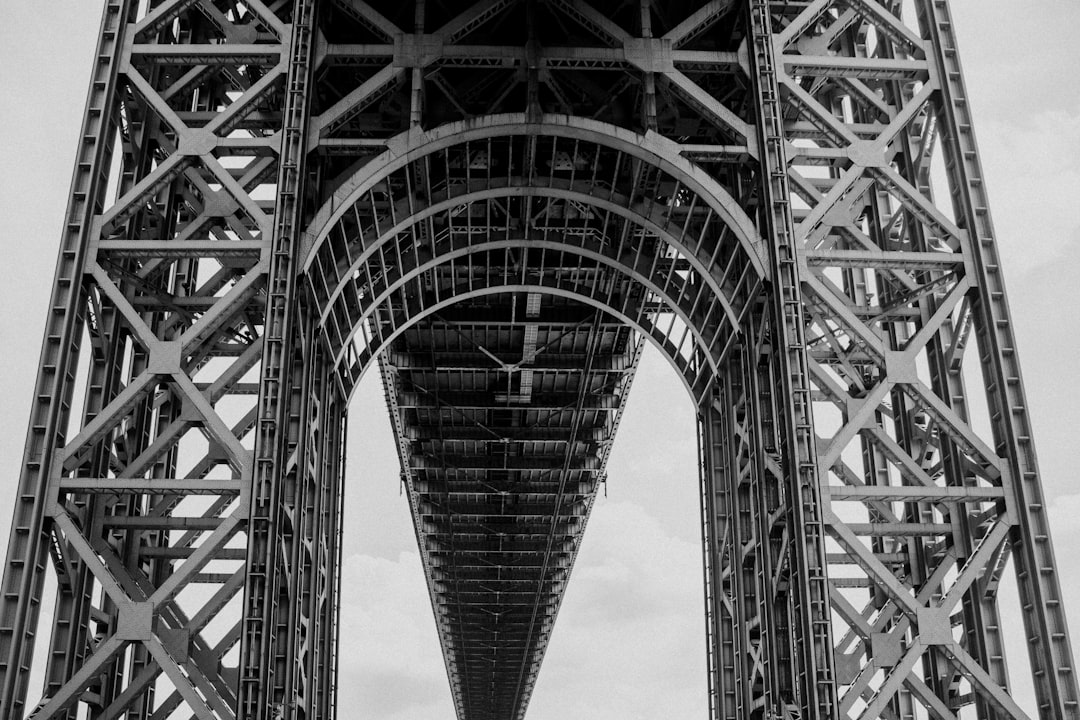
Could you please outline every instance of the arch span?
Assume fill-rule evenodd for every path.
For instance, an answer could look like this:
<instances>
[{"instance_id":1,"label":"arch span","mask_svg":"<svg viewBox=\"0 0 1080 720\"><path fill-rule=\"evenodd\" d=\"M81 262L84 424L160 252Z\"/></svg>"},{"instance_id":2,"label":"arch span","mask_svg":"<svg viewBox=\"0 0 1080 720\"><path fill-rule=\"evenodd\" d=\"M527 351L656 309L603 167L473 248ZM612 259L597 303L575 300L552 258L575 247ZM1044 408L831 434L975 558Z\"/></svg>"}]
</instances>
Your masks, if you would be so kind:
<instances>
[{"instance_id":1,"label":"arch span","mask_svg":"<svg viewBox=\"0 0 1080 720\"><path fill-rule=\"evenodd\" d=\"M665 256L665 247L655 240L647 251L623 256L605 243L584 238L574 243L541 239L528 240L527 251L545 256L541 268L530 273L498 271L498 262L522 247L520 239L473 239L454 247L450 242L433 257L423 257L409 245L394 245L393 262L387 263L385 253L352 271L331 294L330 299L319 306L317 328L333 352L333 363L352 377L413 320L419 319L428 308L473 296L474 291L525 291L526 286L579 298L592 305L610 310L653 338L677 368L693 393L700 394L730 346L738 323L750 306L748 302L734 309L678 256ZM455 283L453 275L464 276Z\"/></svg>"},{"instance_id":2,"label":"arch span","mask_svg":"<svg viewBox=\"0 0 1080 720\"><path fill-rule=\"evenodd\" d=\"M764 274L751 221L718 182L681 157L669 141L580 118L552 116L539 123L527 123L521 114L489 117L403 135L338 189L314 217L304 241L302 283L319 319L317 324L340 364L352 340L365 326L381 347L383 331L367 324L382 302L397 325L409 318L394 316L394 304L408 305L409 283L434 269L439 259L464 258L470 264L498 240L505 252L571 254L604 265L638 283L647 296L640 307L661 306L676 319L669 330L697 335L706 361L715 369L759 292ZM702 386L706 373L683 379L693 388ZM684 347L685 335L674 342ZM358 375L354 367L344 377Z\"/></svg>"},{"instance_id":3,"label":"arch span","mask_svg":"<svg viewBox=\"0 0 1080 720\"><path fill-rule=\"evenodd\" d=\"M529 120L523 112L487 115L426 130L417 127L390 140L386 151L375 157L355 174L340 185L314 216L305 235L301 255L304 272L308 272L329 227L342 218L360 199L388 177L413 163L445 155L455 149L486 151L494 141L516 137L562 139L562 151L605 148L613 153L636 159L684 186L715 212L725 227L730 228L758 275L764 277L767 272L767 259L761 256L763 244L752 220L727 189L700 168L681 156L679 147L667 138L652 132L640 134L610 124L571 115L545 114L538 122ZM556 141L551 146L553 161L558 153Z\"/></svg>"},{"instance_id":4,"label":"arch span","mask_svg":"<svg viewBox=\"0 0 1080 720\"><path fill-rule=\"evenodd\" d=\"M347 397L380 356L396 438L455 702L461 716L516 716L526 705L600 480L644 341L652 342L675 367L696 404L705 402L760 304L765 273L752 221L717 181L678 155L668 141L577 118L555 116L529 124L522 115L507 114L403 135L340 187L315 216L305 239L299 290L305 336L320 347L324 377L332 374ZM489 697L488 687L513 688L508 696Z\"/></svg>"}]
</instances>

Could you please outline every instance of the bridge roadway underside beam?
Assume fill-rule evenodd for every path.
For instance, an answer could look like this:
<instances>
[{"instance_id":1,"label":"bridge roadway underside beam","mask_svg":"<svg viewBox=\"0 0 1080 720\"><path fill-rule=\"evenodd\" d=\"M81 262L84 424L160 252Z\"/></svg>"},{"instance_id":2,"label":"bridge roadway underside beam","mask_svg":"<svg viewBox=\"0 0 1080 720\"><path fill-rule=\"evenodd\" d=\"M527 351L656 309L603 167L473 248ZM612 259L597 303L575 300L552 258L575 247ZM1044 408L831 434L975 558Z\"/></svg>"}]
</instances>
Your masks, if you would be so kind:
<instances>
[{"instance_id":1,"label":"bridge roadway underside beam","mask_svg":"<svg viewBox=\"0 0 1080 720\"><path fill-rule=\"evenodd\" d=\"M402 452L402 465L411 502L417 511L417 535L429 558L429 584L456 700L469 719L517 718L528 700L603 472L610 445L643 339L596 309L557 298L521 293L454 305L452 316L436 316L413 326L394 342L382 366Z\"/></svg>"}]
</instances>

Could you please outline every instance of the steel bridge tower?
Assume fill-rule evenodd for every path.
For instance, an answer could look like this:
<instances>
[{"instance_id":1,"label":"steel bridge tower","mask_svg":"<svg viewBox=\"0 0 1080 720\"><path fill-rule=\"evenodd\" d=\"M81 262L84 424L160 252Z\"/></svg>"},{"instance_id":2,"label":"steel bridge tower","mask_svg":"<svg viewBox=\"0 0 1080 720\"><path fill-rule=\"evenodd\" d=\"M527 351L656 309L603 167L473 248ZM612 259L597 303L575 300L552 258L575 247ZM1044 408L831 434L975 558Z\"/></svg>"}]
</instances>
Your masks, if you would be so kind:
<instances>
[{"instance_id":1,"label":"steel bridge tower","mask_svg":"<svg viewBox=\"0 0 1080 720\"><path fill-rule=\"evenodd\" d=\"M334 718L335 714L343 448L347 402L365 370L381 372L451 688L459 720L523 718L644 343L653 343L678 371L697 406L710 716L715 719L1080 718L1068 635L1005 289L947 0L479 0L106 0L44 338L0 599L0 717L130 719ZM1028 656L1038 709L1030 716L1011 697L997 596L1007 561L1015 567Z\"/></svg>"}]
</instances>

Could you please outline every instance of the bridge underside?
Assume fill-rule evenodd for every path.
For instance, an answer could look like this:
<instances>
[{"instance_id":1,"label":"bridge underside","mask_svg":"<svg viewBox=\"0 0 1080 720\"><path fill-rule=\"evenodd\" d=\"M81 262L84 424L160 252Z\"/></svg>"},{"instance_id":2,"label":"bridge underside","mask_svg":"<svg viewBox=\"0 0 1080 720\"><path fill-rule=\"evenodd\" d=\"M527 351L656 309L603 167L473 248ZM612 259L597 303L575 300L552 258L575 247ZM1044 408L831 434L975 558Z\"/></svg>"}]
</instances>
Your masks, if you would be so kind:
<instances>
[{"instance_id":1,"label":"bridge underside","mask_svg":"<svg viewBox=\"0 0 1080 720\"><path fill-rule=\"evenodd\" d=\"M604 468L642 340L624 324L587 305L540 293L517 293L458 303L412 327L394 342L381 363L402 452L402 466L415 515L417 536L427 559L430 588L454 695L462 716L479 720L520 717L526 707ZM492 266L484 271L503 274L513 268Z\"/></svg>"}]
</instances>

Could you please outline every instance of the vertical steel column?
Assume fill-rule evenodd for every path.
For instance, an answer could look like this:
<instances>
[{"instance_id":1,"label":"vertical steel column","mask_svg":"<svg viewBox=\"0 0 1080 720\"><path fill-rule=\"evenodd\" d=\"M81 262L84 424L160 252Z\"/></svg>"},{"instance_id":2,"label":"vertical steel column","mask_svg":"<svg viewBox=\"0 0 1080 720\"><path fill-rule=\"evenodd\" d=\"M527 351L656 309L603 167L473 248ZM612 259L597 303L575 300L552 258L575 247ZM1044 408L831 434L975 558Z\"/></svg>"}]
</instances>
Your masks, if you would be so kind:
<instances>
[{"instance_id":1,"label":"vertical steel column","mask_svg":"<svg viewBox=\"0 0 1080 720\"><path fill-rule=\"evenodd\" d=\"M285 530L279 538L289 554L289 584L279 587L279 597L284 609L280 632L278 667L284 667L284 707L288 717L333 718L337 709L327 703L331 685L333 639L327 634L337 614L335 585L337 575L338 509L341 495L343 439L342 424L345 407L325 348L312 333L313 323L310 315L305 314L299 329L298 350L302 354L300 387L304 389L294 404L301 429L295 447L287 454L294 459L286 469Z\"/></svg>"},{"instance_id":2,"label":"vertical steel column","mask_svg":"<svg viewBox=\"0 0 1080 720\"><path fill-rule=\"evenodd\" d=\"M14 510L0 595L0 717L23 716L50 542L51 524L45 517L50 476L56 471L54 454L66 438L77 364L86 318L86 297L82 283L87 249L92 236L92 217L102 209L105 199L116 117L116 87L121 51L134 6L127 0L110 0L104 7L89 92L87 98L45 332L17 496L13 500Z\"/></svg>"},{"instance_id":3,"label":"vertical steel column","mask_svg":"<svg viewBox=\"0 0 1080 720\"><path fill-rule=\"evenodd\" d=\"M326 368L320 366L319 347L310 342L311 317L297 309L298 321L294 327L292 386L299 389L290 399L289 441L284 452L285 464L281 471L284 488L282 500L282 521L277 541L282 547L286 581L277 585L277 597L280 608L276 626L278 656L273 665L282 672L285 714L290 717L302 717L307 706L301 674L304 626L308 618L307 582L312 574L309 535L312 523L318 521L317 512L312 503L318 473L312 462L318 463L318 436L324 398Z\"/></svg>"},{"instance_id":4,"label":"vertical steel column","mask_svg":"<svg viewBox=\"0 0 1080 720\"><path fill-rule=\"evenodd\" d=\"M297 390L294 363L297 312L294 285L303 209L312 62L315 44L316 0L295 0L289 36L289 54L279 156L279 169L270 265L267 281L267 306L250 511L239 693L239 715L246 720L280 717L289 703L279 665L278 628L290 609L277 605L285 558L279 542L285 521L283 509L288 445L300 429L290 425L291 403Z\"/></svg>"},{"instance_id":5,"label":"vertical steel column","mask_svg":"<svg viewBox=\"0 0 1080 720\"><path fill-rule=\"evenodd\" d=\"M744 328L743 342L734 348L717 381L707 424L702 423L702 439L709 449L705 465L710 474L706 529L717 537L717 543L706 549L710 556L706 584L711 603L706 607L713 651L710 688L715 690L716 700L710 707L713 716L730 720L773 717L800 712L799 655L796 648L801 641L792 610L794 586L791 527L783 504L785 481L780 452L782 422L778 414L777 377L768 342L770 317L765 304Z\"/></svg>"},{"instance_id":6,"label":"vertical steel column","mask_svg":"<svg viewBox=\"0 0 1080 720\"><path fill-rule=\"evenodd\" d=\"M339 642L342 550L341 535L342 508L344 496L345 440L347 433L345 399L336 388L334 400L337 423L333 429L334 435L333 442L336 453L328 456L325 462L334 464L327 471L328 477L333 477L333 483L324 483L329 495L326 507L327 516L325 524L323 559L326 565L324 606L320 615L319 638L314 661L318 667L317 697L315 705L318 717L331 719L337 717L338 648Z\"/></svg>"},{"instance_id":7,"label":"vertical steel column","mask_svg":"<svg viewBox=\"0 0 1080 720\"><path fill-rule=\"evenodd\" d=\"M236 563L235 550L226 547L247 512L230 511L249 474L246 418L227 426L224 419L243 405L241 376L257 362L262 344L247 333L255 317L243 311L263 278L261 212L248 193L262 182L271 158L240 160L237 180L219 161L239 144L262 153L261 129L244 123L244 110L274 90L280 58L279 20L264 7L212 21L182 3L161 1L137 11L132 3L107 4L53 298L71 297L53 305L41 369L56 385L38 388L37 407L52 426L32 421L29 446L37 476L26 475L10 553L25 552L23 516L36 501L37 522L53 559L58 585L44 695L33 717L166 715L184 703L199 718L233 716L234 680L221 661L232 645L231 629L211 648L202 633L243 584L238 572L201 572L208 562ZM37 618L16 607L40 601L40 588L17 591L24 563L16 561L5 571L5 627L20 626L8 639L22 644L20 663L3 666L4 716L23 717ZM238 93L227 97L217 73L239 54L225 42L250 31L263 37L260 52L223 83ZM177 595L196 584L217 586L211 597L189 617ZM205 45L217 47L213 66L177 75L161 67L205 65ZM85 381L80 412L72 414L73 390ZM117 142L123 154L112 175L109 154ZM184 109L198 96L194 115ZM215 496L202 505L194 496Z\"/></svg>"},{"instance_id":8,"label":"vertical steel column","mask_svg":"<svg viewBox=\"0 0 1080 720\"><path fill-rule=\"evenodd\" d=\"M947 4L915 2L918 18L905 18L906 4L868 0L827 0L802 6L771 2L777 76L792 137L787 174L796 210L799 265L814 351L809 367L821 419L818 458L827 530L840 551L827 556L840 571L831 588L834 616L845 631L834 645L842 716L874 717L890 711L904 718L923 712L948 717L972 705L978 717L1028 717L1010 694L996 599L1002 568L1029 532L1041 564L1039 572L1021 571L1021 577L1044 585L1019 599L1031 618L1042 707L1045 717L1060 717L1076 707L1047 674L1054 665L1059 679L1073 674L1046 533L1045 513L1034 467L998 268ZM981 372L990 394L989 410L967 404L963 365L970 332L980 335ZM943 147L948 187L941 193L931 167ZM939 206L934 194L953 197L953 210ZM1046 699L1055 693L1066 699L1058 706Z\"/></svg>"},{"instance_id":9,"label":"vertical steel column","mask_svg":"<svg viewBox=\"0 0 1080 720\"><path fill-rule=\"evenodd\" d=\"M1007 461L1018 510L1018 522L1010 534L1040 718L1079 718L1080 714L1076 676L1043 493L1034 447L1026 400L994 230L952 20L947 0L918 0L919 23L932 48L933 64L941 85L940 113L942 118L946 167L958 225L968 232L978 281L977 300L974 304L975 330L990 410L995 449Z\"/></svg>"},{"instance_id":10,"label":"vertical steel column","mask_svg":"<svg viewBox=\"0 0 1080 720\"><path fill-rule=\"evenodd\" d=\"M308 712L310 717L331 720L337 716L336 699L333 692L336 679L336 630L339 613L339 592L341 552L340 508L343 497L345 458L345 417L347 401L328 369L324 384L323 414L319 428L321 443L319 458L319 474L316 491L319 495L319 524L311 539L315 568L310 578L310 593L314 600L309 615L308 644L306 673L308 680Z\"/></svg>"},{"instance_id":11,"label":"vertical steel column","mask_svg":"<svg viewBox=\"0 0 1080 720\"><path fill-rule=\"evenodd\" d=\"M797 256L798 250L789 196L783 113L775 67L772 19L768 0L751 0L748 6L748 32L753 83L755 92L764 208L764 229L769 242L772 277L772 334L779 391L777 397L786 501L791 523L789 530L794 562L791 593L793 617L797 679L795 701L805 717L826 720L837 716L836 691L832 668L831 610L826 568L824 524L821 507L809 372L805 336L805 318Z\"/></svg>"},{"instance_id":12,"label":"vertical steel column","mask_svg":"<svg viewBox=\"0 0 1080 720\"><path fill-rule=\"evenodd\" d=\"M738 717L740 705L739 684L740 678L735 635L738 621L733 605L739 602L732 588L736 573L732 522L733 506L729 475L732 471L731 436L729 418L734 412L724 379L718 379L702 400L698 413L698 436L702 526L702 534L709 704L709 716L714 720Z\"/></svg>"},{"instance_id":13,"label":"vertical steel column","mask_svg":"<svg viewBox=\"0 0 1080 720\"><path fill-rule=\"evenodd\" d=\"M779 445L783 423L779 413L776 370L766 342L770 318L767 311L744 329L744 342L736 346L699 415L699 440L701 444L707 635L709 646L710 717L725 719L762 718L799 712L803 687L799 685L799 626L792 611L794 586L799 582L790 567L794 542L783 505L785 475L780 462Z\"/></svg>"}]
</instances>

